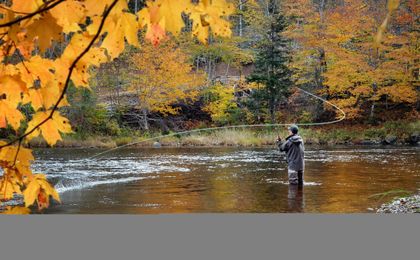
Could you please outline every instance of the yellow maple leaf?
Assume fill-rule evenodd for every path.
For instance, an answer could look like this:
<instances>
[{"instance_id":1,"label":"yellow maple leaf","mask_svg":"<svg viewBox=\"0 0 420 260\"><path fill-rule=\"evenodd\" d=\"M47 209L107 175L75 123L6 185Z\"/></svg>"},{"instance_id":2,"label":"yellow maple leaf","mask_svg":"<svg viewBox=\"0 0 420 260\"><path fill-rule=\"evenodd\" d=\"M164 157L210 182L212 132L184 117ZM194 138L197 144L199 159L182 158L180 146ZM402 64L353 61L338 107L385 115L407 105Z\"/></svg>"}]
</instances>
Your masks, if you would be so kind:
<instances>
[{"instance_id":1,"label":"yellow maple leaf","mask_svg":"<svg viewBox=\"0 0 420 260\"><path fill-rule=\"evenodd\" d=\"M147 10L151 19L151 24L158 24L162 20L164 20L165 27L164 28L165 30L170 32L175 35L179 34L181 30L185 25L181 13L190 13L193 8L191 1L187 0L174 1L168 0L157 0L150 4Z\"/></svg>"},{"instance_id":2,"label":"yellow maple leaf","mask_svg":"<svg viewBox=\"0 0 420 260\"><path fill-rule=\"evenodd\" d=\"M104 63L109 60L108 59L105 53L105 49L104 48L92 47L86 55L79 61L77 65L77 69L84 70L88 70L86 69L90 66L98 66L103 63Z\"/></svg>"},{"instance_id":3,"label":"yellow maple leaf","mask_svg":"<svg viewBox=\"0 0 420 260\"><path fill-rule=\"evenodd\" d=\"M124 36L128 43L134 46L139 47L138 33L139 27L137 21L137 17L133 14L127 12L123 12L120 16L120 20L118 24L119 28L117 26L117 29L119 29L123 31Z\"/></svg>"},{"instance_id":4,"label":"yellow maple leaf","mask_svg":"<svg viewBox=\"0 0 420 260\"><path fill-rule=\"evenodd\" d=\"M105 28L108 33L101 46L106 49L111 59L115 58L121 54L124 49L125 45L124 39L126 39L128 43L135 46L139 46L138 36L137 35L139 27L136 16L130 13L126 12L120 12L118 15L113 17L114 23Z\"/></svg>"},{"instance_id":5,"label":"yellow maple leaf","mask_svg":"<svg viewBox=\"0 0 420 260\"><path fill-rule=\"evenodd\" d=\"M19 185L14 181L9 178L5 179L4 178L0 180L0 198L8 200L13 198L15 193L17 194L21 194L22 193Z\"/></svg>"},{"instance_id":6,"label":"yellow maple leaf","mask_svg":"<svg viewBox=\"0 0 420 260\"><path fill-rule=\"evenodd\" d=\"M54 73L59 84L64 84L68 74L68 70L76 57L85 50L94 37L88 33L80 33L73 36L70 42L67 46L62 55L59 59L55 60L53 65ZM98 66L107 60L105 53L104 48L92 47L78 62L72 74L72 80L76 87L82 86L83 87L88 87L88 80L89 76L88 69L91 66Z\"/></svg>"},{"instance_id":7,"label":"yellow maple leaf","mask_svg":"<svg viewBox=\"0 0 420 260\"><path fill-rule=\"evenodd\" d=\"M148 28L147 32L145 36L145 39L149 40L154 46L157 46L166 36L166 34L163 28L165 27L164 24L165 24L163 19L159 24L154 25L150 25L149 30Z\"/></svg>"},{"instance_id":8,"label":"yellow maple leaf","mask_svg":"<svg viewBox=\"0 0 420 260\"><path fill-rule=\"evenodd\" d=\"M18 148L18 146L12 146L7 146L0 149L0 163L4 166L9 165L13 165L13 164L17 165L19 164L25 166L30 166L30 162L34 160L34 158L31 150L23 147ZM0 145L4 145L5 143L0 141ZM16 157L16 162L15 160Z\"/></svg>"},{"instance_id":9,"label":"yellow maple leaf","mask_svg":"<svg viewBox=\"0 0 420 260\"><path fill-rule=\"evenodd\" d=\"M159 0L155 1L147 1L147 6L138 12L139 19L139 23L141 27L147 27L146 38L150 41L156 46L165 36L165 31L169 31L174 35L178 35L183 27L185 26L184 22L182 18L182 13L187 14L191 12L193 8L193 4L188 0L173 1L169 0Z\"/></svg>"},{"instance_id":10,"label":"yellow maple leaf","mask_svg":"<svg viewBox=\"0 0 420 260\"><path fill-rule=\"evenodd\" d=\"M6 65L2 63L0 63L0 75L7 75L12 76L19 75L20 71L20 70L16 68L16 66L9 64Z\"/></svg>"},{"instance_id":11,"label":"yellow maple leaf","mask_svg":"<svg viewBox=\"0 0 420 260\"><path fill-rule=\"evenodd\" d=\"M86 10L84 7L82 2L74 0L68 0L58 6L60 7L54 8L50 10L51 15L57 20L57 24L63 28L63 33L77 32L80 28L79 23L84 22Z\"/></svg>"},{"instance_id":12,"label":"yellow maple leaf","mask_svg":"<svg viewBox=\"0 0 420 260\"><path fill-rule=\"evenodd\" d=\"M85 50L93 38L93 36L86 34L78 33L73 36L69 43L66 47L62 55L61 56L61 61L65 63L66 66L69 66L80 53Z\"/></svg>"},{"instance_id":13,"label":"yellow maple leaf","mask_svg":"<svg viewBox=\"0 0 420 260\"><path fill-rule=\"evenodd\" d=\"M193 8L193 5L190 0L173 1L169 0L162 0L160 7L160 13L162 17L165 21L165 30L170 32L176 36L181 32L181 29L185 26L181 13L190 14Z\"/></svg>"},{"instance_id":14,"label":"yellow maple leaf","mask_svg":"<svg viewBox=\"0 0 420 260\"><path fill-rule=\"evenodd\" d=\"M38 128L33 132L27 136L27 139L30 140L37 136L42 135L46 142L51 146L55 145L57 141L62 140L60 133L72 133L71 127L69 121L65 117L61 116L59 112L55 112L52 118L47 121ZM50 111L45 112L43 111L39 111L35 113L32 119L28 124L27 132L31 130L37 125L46 119L50 115Z\"/></svg>"},{"instance_id":15,"label":"yellow maple leaf","mask_svg":"<svg viewBox=\"0 0 420 260\"><path fill-rule=\"evenodd\" d=\"M49 81L46 85L42 85L38 88L33 88L29 89L28 94L24 96L24 103L31 103L32 107L37 111L40 109L48 109L55 105L59 98L63 90L63 85L59 85L58 81ZM69 105L65 96L60 102L59 107Z\"/></svg>"},{"instance_id":16,"label":"yellow maple leaf","mask_svg":"<svg viewBox=\"0 0 420 260\"><path fill-rule=\"evenodd\" d=\"M1 214L8 215L21 215L30 214L30 210L29 209L25 207L17 206L14 207L8 206L4 212L1 212Z\"/></svg>"},{"instance_id":17,"label":"yellow maple leaf","mask_svg":"<svg viewBox=\"0 0 420 260\"><path fill-rule=\"evenodd\" d=\"M39 193L41 187L36 179L34 179L29 183L23 192L24 200L26 208L27 207L31 206L35 201L36 200Z\"/></svg>"},{"instance_id":18,"label":"yellow maple leaf","mask_svg":"<svg viewBox=\"0 0 420 260\"><path fill-rule=\"evenodd\" d=\"M38 182L40 185L40 186L45 192L47 196L53 196L51 197L57 201L57 202L61 202L60 198L58 193L52 185L46 180L45 175L41 175L45 177L43 178L38 178ZM39 175L38 173L37 175Z\"/></svg>"},{"instance_id":19,"label":"yellow maple leaf","mask_svg":"<svg viewBox=\"0 0 420 260\"><path fill-rule=\"evenodd\" d=\"M20 63L15 66L19 70L22 81L26 82L28 86L31 86L35 80L39 80L43 83L46 83L54 79L54 74L49 69L54 67L54 62L49 59L43 58L39 55L35 55L37 56L32 56L29 60L24 63Z\"/></svg>"},{"instance_id":20,"label":"yellow maple leaf","mask_svg":"<svg viewBox=\"0 0 420 260\"><path fill-rule=\"evenodd\" d=\"M35 47L34 43L29 41L22 41L18 43L17 42L16 46L19 51L23 57L28 58L31 56L33 51L34 51Z\"/></svg>"},{"instance_id":21,"label":"yellow maple leaf","mask_svg":"<svg viewBox=\"0 0 420 260\"><path fill-rule=\"evenodd\" d=\"M38 205L40 209L48 207L49 203L49 196L52 196L56 201L61 202L58 194L56 190L50 185L46 179L45 175L41 174L35 174L32 179L27 186L23 193L26 208L29 207L37 201Z\"/></svg>"},{"instance_id":22,"label":"yellow maple leaf","mask_svg":"<svg viewBox=\"0 0 420 260\"><path fill-rule=\"evenodd\" d=\"M57 20L48 12L41 15L39 19L34 19L32 23L27 28L27 35L28 39L32 40L33 39L37 39L38 45L41 52L45 52L45 50L51 46L53 40L60 41L62 37L62 33L63 29L60 25L57 24Z\"/></svg>"},{"instance_id":23,"label":"yellow maple leaf","mask_svg":"<svg viewBox=\"0 0 420 260\"><path fill-rule=\"evenodd\" d=\"M20 183L23 184L27 184L29 179L33 176L32 171L29 165L27 166L20 163L17 163L14 168L15 170L16 177L18 178Z\"/></svg>"},{"instance_id":24,"label":"yellow maple leaf","mask_svg":"<svg viewBox=\"0 0 420 260\"><path fill-rule=\"evenodd\" d=\"M159 7L153 2L148 2L148 6L138 12L139 19L139 23L140 27L147 27L145 38L149 41L154 45L158 45L161 40L165 38L166 34L165 29L165 20L160 20L158 15Z\"/></svg>"},{"instance_id":25,"label":"yellow maple leaf","mask_svg":"<svg viewBox=\"0 0 420 260\"><path fill-rule=\"evenodd\" d=\"M7 127L7 123L11 125L13 129L17 130L20 126L20 122L24 119L24 117L20 111L18 110L16 106L12 106L10 103L3 100L0 100L0 128L3 128Z\"/></svg>"},{"instance_id":26,"label":"yellow maple leaf","mask_svg":"<svg viewBox=\"0 0 420 260\"><path fill-rule=\"evenodd\" d=\"M19 76L15 76L3 75L0 78L0 97L1 95L3 99L6 99L17 104L20 102L22 93L27 91L27 88L25 82L23 82Z\"/></svg>"},{"instance_id":27,"label":"yellow maple leaf","mask_svg":"<svg viewBox=\"0 0 420 260\"><path fill-rule=\"evenodd\" d=\"M222 17L226 17L233 13L234 9L233 5L229 4L224 0L203 0L196 5L192 11L190 16L193 21L193 33L201 42L206 43L208 39L210 28L216 36L228 37L231 36L231 31L229 22Z\"/></svg>"},{"instance_id":28,"label":"yellow maple leaf","mask_svg":"<svg viewBox=\"0 0 420 260\"><path fill-rule=\"evenodd\" d=\"M159 11L159 7L155 2L147 1L146 4L146 8L141 9L137 14L139 18L139 25L142 27L149 26L152 24L158 24L160 21Z\"/></svg>"},{"instance_id":29,"label":"yellow maple leaf","mask_svg":"<svg viewBox=\"0 0 420 260\"><path fill-rule=\"evenodd\" d=\"M106 37L100 46L108 51L107 52L111 59L115 58L124 51L125 43L124 45L126 39L129 44L139 47L139 43L137 34L139 27L137 20L137 16L128 12L129 8L128 9L127 1L118 1L114 7L105 21L102 30L102 34L106 33ZM90 36L97 34L99 27L102 22L102 17L95 16L91 18L92 23L88 26L86 30Z\"/></svg>"},{"instance_id":30,"label":"yellow maple leaf","mask_svg":"<svg viewBox=\"0 0 420 260\"><path fill-rule=\"evenodd\" d=\"M43 5L44 5L44 1L42 0L13 0L13 5L12 3L11 9L16 12L23 13L31 13L37 10Z\"/></svg>"},{"instance_id":31,"label":"yellow maple leaf","mask_svg":"<svg viewBox=\"0 0 420 260\"><path fill-rule=\"evenodd\" d=\"M0 77L0 128L5 128L9 124L16 130L19 128L21 120L25 119L24 118L21 112L17 108L19 104L22 100L22 94L27 91L26 85L17 75L13 76L5 75Z\"/></svg>"},{"instance_id":32,"label":"yellow maple leaf","mask_svg":"<svg viewBox=\"0 0 420 260\"><path fill-rule=\"evenodd\" d=\"M380 25L376 34L374 38L374 47L377 48L379 47L381 42L387 26L391 18L391 14L399 7L400 1L401 0L389 0L387 4L387 6L388 12L384 20L381 25Z\"/></svg>"},{"instance_id":33,"label":"yellow maple leaf","mask_svg":"<svg viewBox=\"0 0 420 260\"><path fill-rule=\"evenodd\" d=\"M91 17L96 16L101 16L104 12L106 7L111 5L109 4L111 4L113 0L100 0L102 1L94 0L84 0L83 3L84 6L86 11L86 15Z\"/></svg>"}]
</instances>

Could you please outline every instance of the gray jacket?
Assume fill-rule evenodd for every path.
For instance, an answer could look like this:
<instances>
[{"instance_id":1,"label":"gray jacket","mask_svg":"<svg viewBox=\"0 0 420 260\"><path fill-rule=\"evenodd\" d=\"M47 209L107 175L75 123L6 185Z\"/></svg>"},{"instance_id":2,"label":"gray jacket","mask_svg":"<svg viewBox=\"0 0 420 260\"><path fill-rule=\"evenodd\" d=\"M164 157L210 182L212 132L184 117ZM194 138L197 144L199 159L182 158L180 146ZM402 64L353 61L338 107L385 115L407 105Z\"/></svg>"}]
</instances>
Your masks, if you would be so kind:
<instances>
[{"instance_id":1,"label":"gray jacket","mask_svg":"<svg viewBox=\"0 0 420 260\"><path fill-rule=\"evenodd\" d=\"M299 171L304 170L304 146L303 139L298 135L294 135L287 137L285 142L281 143L279 141L278 146L280 151L282 152L286 152L286 157L288 165L288 168L295 171Z\"/></svg>"}]
</instances>

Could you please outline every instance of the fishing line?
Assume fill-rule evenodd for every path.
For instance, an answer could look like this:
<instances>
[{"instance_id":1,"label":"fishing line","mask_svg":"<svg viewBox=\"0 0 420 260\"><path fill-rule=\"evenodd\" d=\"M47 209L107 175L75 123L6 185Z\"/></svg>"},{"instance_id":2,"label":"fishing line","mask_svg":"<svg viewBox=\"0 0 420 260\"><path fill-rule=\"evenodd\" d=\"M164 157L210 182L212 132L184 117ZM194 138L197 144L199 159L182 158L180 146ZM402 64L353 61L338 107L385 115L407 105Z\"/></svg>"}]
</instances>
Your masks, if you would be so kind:
<instances>
[{"instance_id":1,"label":"fishing line","mask_svg":"<svg viewBox=\"0 0 420 260\"><path fill-rule=\"evenodd\" d=\"M265 124L257 124L241 125L227 126L197 129L185 131L177 132L169 134L153 137L123 145L113 148L107 150L96 154L90 157L86 158L88 160L96 158L100 156L122 148L138 144L168 137L183 135L193 133L204 132L209 131L226 129L243 128L266 127L272 127L287 126L293 124L300 126L314 126L334 124L342 121L346 118L346 114L341 108L337 106L325 99L303 89L296 87L299 90L304 93L324 102L325 103L330 105L340 112L342 114L340 118L332 121L323 122L303 123L287 123Z\"/></svg>"}]
</instances>

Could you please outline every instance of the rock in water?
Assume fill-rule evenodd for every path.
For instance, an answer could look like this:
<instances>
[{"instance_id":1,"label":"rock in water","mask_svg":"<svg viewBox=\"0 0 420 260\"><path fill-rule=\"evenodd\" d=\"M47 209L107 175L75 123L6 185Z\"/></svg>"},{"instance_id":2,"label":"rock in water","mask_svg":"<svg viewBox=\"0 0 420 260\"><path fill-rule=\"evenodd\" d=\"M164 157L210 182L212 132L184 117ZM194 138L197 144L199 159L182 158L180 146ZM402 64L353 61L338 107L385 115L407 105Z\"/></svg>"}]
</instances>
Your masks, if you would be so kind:
<instances>
[{"instance_id":1,"label":"rock in water","mask_svg":"<svg viewBox=\"0 0 420 260\"><path fill-rule=\"evenodd\" d=\"M161 148L161 144L158 142L154 142L153 145L154 148Z\"/></svg>"},{"instance_id":2,"label":"rock in water","mask_svg":"<svg viewBox=\"0 0 420 260\"><path fill-rule=\"evenodd\" d=\"M409 143L414 144L418 144L419 141L420 143L420 133L418 132L416 132L412 134L411 135L409 139Z\"/></svg>"},{"instance_id":3,"label":"rock in water","mask_svg":"<svg viewBox=\"0 0 420 260\"><path fill-rule=\"evenodd\" d=\"M392 135L387 135L384 140L384 144L395 144L397 140L397 137Z\"/></svg>"},{"instance_id":4,"label":"rock in water","mask_svg":"<svg viewBox=\"0 0 420 260\"><path fill-rule=\"evenodd\" d=\"M360 142L360 144L365 145L376 145L381 143L375 140L364 140Z\"/></svg>"}]
</instances>

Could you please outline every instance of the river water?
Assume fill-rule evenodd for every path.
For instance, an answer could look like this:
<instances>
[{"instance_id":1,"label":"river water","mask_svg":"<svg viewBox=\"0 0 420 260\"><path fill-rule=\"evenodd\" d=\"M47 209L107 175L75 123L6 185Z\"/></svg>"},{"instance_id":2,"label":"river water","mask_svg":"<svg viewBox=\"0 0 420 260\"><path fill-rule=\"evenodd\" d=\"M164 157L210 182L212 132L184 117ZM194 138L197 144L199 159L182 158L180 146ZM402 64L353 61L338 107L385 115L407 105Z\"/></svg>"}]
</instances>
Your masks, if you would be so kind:
<instances>
[{"instance_id":1,"label":"river water","mask_svg":"<svg viewBox=\"0 0 420 260\"><path fill-rule=\"evenodd\" d=\"M99 159L88 160L84 159L102 150L84 149L42 149L34 150L37 159L33 170L45 173L60 193L62 204L54 204L45 212L52 214L120 214L228 212L284 213L289 212L336 213L373 212L385 199L372 195L399 189L414 192L420 190L420 147L359 147L345 148L307 147L306 155L305 182L303 188L288 185L287 180L286 163L282 154L273 148L255 148L251 149L229 148L143 148L117 150Z\"/></svg>"}]
</instances>

